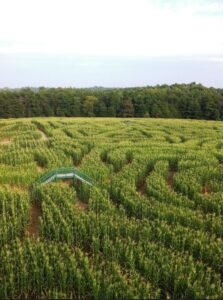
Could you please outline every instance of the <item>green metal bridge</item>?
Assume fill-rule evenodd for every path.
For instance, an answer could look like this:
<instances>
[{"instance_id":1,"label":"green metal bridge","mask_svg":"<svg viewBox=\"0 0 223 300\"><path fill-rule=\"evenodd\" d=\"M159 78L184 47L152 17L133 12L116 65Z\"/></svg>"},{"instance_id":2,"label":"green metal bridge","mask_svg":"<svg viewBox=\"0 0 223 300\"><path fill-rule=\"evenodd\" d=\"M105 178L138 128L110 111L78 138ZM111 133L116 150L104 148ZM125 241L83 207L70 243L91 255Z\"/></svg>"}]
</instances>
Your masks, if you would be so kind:
<instances>
[{"instance_id":1,"label":"green metal bridge","mask_svg":"<svg viewBox=\"0 0 223 300\"><path fill-rule=\"evenodd\" d=\"M74 168L70 167L71 168L60 168L52 170L40 177L37 181L37 183L42 184L46 184L59 179L77 179L89 185L93 186L95 185L92 179L78 170Z\"/></svg>"}]
</instances>

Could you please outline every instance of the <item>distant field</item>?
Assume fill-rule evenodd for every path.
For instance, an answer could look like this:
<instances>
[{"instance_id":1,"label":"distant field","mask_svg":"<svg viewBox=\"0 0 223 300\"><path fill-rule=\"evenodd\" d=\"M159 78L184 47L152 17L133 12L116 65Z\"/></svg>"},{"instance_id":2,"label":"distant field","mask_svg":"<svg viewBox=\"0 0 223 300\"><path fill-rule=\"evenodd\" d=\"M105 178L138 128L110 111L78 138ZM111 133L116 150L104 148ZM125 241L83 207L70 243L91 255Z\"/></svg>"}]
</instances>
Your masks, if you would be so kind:
<instances>
[{"instance_id":1,"label":"distant field","mask_svg":"<svg viewBox=\"0 0 223 300\"><path fill-rule=\"evenodd\" d=\"M157 119L36 118L0 120L0 298L39 298L114 299L207 298L223 298L223 122ZM94 188L74 180L63 180L43 185L34 184L38 178L46 172L60 167L75 167L93 179L96 184Z\"/></svg>"}]
</instances>

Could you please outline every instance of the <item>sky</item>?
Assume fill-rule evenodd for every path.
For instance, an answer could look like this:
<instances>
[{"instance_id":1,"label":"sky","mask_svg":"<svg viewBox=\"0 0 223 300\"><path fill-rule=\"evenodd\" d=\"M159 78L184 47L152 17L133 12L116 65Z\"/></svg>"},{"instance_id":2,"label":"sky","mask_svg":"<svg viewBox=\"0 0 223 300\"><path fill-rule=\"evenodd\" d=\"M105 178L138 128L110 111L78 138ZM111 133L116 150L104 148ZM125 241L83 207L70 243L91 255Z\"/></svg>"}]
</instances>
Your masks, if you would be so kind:
<instances>
[{"instance_id":1,"label":"sky","mask_svg":"<svg viewBox=\"0 0 223 300\"><path fill-rule=\"evenodd\" d=\"M95 0L0 0L0 87L46 86L77 87L105 86L109 87L120 86L139 86L148 85L196 82L209 86L219 87L223 88L223 0Z\"/></svg>"}]
</instances>

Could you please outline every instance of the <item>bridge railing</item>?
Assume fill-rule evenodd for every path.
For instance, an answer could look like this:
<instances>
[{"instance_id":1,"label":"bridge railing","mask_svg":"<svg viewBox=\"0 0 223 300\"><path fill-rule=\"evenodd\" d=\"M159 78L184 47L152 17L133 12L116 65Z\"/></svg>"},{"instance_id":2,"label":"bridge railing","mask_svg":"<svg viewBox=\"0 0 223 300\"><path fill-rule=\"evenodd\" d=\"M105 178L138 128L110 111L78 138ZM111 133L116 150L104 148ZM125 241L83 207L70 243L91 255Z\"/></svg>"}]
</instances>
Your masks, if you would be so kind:
<instances>
[{"instance_id":1,"label":"bridge railing","mask_svg":"<svg viewBox=\"0 0 223 300\"><path fill-rule=\"evenodd\" d=\"M68 173L74 173L74 178L76 174L79 177L88 182L91 184L94 184L93 180L89 177L78 170L72 167L68 167L66 168L58 168L48 172L40 177L37 181L37 183L43 183L50 179L52 177L59 174L61 175L64 174L64 175Z\"/></svg>"}]
</instances>

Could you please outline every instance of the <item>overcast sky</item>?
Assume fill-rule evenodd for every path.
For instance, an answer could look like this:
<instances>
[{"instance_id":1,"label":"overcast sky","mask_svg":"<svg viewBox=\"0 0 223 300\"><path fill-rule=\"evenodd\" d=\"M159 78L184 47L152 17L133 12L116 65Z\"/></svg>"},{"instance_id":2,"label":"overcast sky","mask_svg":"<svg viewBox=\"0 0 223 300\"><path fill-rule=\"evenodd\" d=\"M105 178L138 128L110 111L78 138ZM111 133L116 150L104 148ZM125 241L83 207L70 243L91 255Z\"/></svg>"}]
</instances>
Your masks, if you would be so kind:
<instances>
[{"instance_id":1,"label":"overcast sky","mask_svg":"<svg viewBox=\"0 0 223 300\"><path fill-rule=\"evenodd\" d=\"M223 87L223 0L97 0L0 0L0 87L41 86L129 86L196 81L208 86Z\"/></svg>"}]
</instances>

